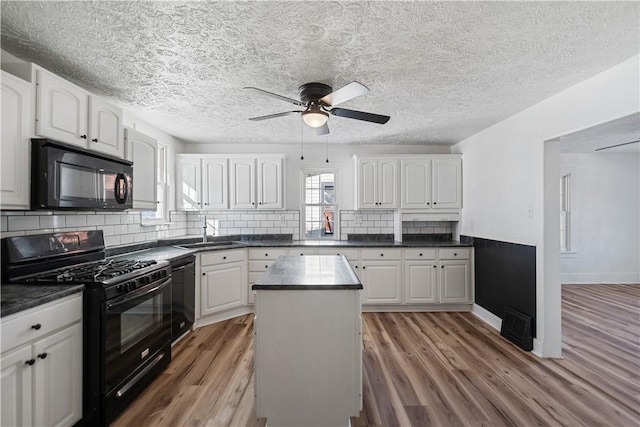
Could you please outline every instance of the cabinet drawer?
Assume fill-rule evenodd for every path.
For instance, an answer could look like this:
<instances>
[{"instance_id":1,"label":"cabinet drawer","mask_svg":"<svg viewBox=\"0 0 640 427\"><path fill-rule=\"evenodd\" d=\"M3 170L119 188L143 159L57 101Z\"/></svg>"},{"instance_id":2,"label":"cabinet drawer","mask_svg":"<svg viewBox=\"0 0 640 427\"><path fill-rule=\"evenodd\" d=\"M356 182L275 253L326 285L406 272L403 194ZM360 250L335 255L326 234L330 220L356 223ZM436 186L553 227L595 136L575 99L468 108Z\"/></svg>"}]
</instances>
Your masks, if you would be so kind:
<instances>
[{"instance_id":1,"label":"cabinet drawer","mask_svg":"<svg viewBox=\"0 0 640 427\"><path fill-rule=\"evenodd\" d=\"M439 249L439 259L470 259L470 255L471 249L469 248L447 248L445 249Z\"/></svg>"},{"instance_id":2,"label":"cabinet drawer","mask_svg":"<svg viewBox=\"0 0 640 427\"><path fill-rule=\"evenodd\" d=\"M401 260L402 250L400 249L391 249L381 248L379 249L362 249L361 256L363 260L384 260L388 259L393 260Z\"/></svg>"},{"instance_id":3,"label":"cabinet drawer","mask_svg":"<svg viewBox=\"0 0 640 427\"><path fill-rule=\"evenodd\" d=\"M404 256L406 260L436 260L436 248L412 248L410 249L404 249Z\"/></svg>"},{"instance_id":4,"label":"cabinet drawer","mask_svg":"<svg viewBox=\"0 0 640 427\"><path fill-rule=\"evenodd\" d=\"M262 249L249 249L249 260L273 260L277 259L280 255L289 255L289 249L282 249L264 248Z\"/></svg>"},{"instance_id":5,"label":"cabinet drawer","mask_svg":"<svg viewBox=\"0 0 640 427\"><path fill-rule=\"evenodd\" d=\"M316 248L304 248L300 247L302 248L294 248L290 249L289 254L290 255L292 256L297 255L317 255L318 253L318 249Z\"/></svg>"},{"instance_id":6,"label":"cabinet drawer","mask_svg":"<svg viewBox=\"0 0 640 427\"><path fill-rule=\"evenodd\" d=\"M200 254L201 260L201 266L215 265L233 262L242 261L245 259L244 249L238 249L240 250L222 251L217 251L204 253Z\"/></svg>"},{"instance_id":7,"label":"cabinet drawer","mask_svg":"<svg viewBox=\"0 0 640 427\"><path fill-rule=\"evenodd\" d=\"M264 274L264 271L257 272L253 271L255 272L249 272L248 275L248 283L252 285L257 280ZM264 268L264 265L261 266Z\"/></svg>"},{"instance_id":8,"label":"cabinet drawer","mask_svg":"<svg viewBox=\"0 0 640 427\"><path fill-rule=\"evenodd\" d=\"M248 270L251 272L259 272L261 273L267 270L267 268L271 266L275 261L276 260L270 259L266 259L264 260L253 260L249 261Z\"/></svg>"},{"instance_id":9,"label":"cabinet drawer","mask_svg":"<svg viewBox=\"0 0 640 427\"><path fill-rule=\"evenodd\" d=\"M359 258L359 249L350 249L338 248L330 249L326 248L318 249L318 255L343 255L350 261L357 261Z\"/></svg>"},{"instance_id":10,"label":"cabinet drawer","mask_svg":"<svg viewBox=\"0 0 640 427\"><path fill-rule=\"evenodd\" d=\"M75 322L81 321L82 317L82 293L79 293L9 316L0 323L1 327L1 344L3 352L15 347L32 341Z\"/></svg>"}]
</instances>

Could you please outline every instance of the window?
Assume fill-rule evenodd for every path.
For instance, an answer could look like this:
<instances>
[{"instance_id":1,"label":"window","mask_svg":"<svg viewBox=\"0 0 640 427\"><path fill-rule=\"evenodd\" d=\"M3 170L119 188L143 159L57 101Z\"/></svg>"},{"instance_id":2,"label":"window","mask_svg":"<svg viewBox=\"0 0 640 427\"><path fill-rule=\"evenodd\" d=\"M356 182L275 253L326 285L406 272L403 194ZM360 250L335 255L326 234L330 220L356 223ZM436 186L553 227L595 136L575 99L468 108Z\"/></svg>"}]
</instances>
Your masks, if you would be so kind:
<instances>
[{"instance_id":1,"label":"window","mask_svg":"<svg viewBox=\"0 0 640 427\"><path fill-rule=\"evenodd\" d=\"M571 249L571 237L570 233L571 229L570 188L570 174L566 174L561 177L560 182L560 234L561 252L569 252Z\"/></svg>"},{"instance_id":2,"label":"window","mask_svg":"<svg viewBox=\"0 0 640 427\"><path fill-rule=\"evenodd\" d=\"M337 211L336 200L336 185L335 172L321 171L303 171L303 178L304 199L303 214L304 219L303 228L303 234L305 239L333 239L336 234L335 225L335 215Z\"/></svg>"},{"instance_id":3,"label":"window","mask_svg":"<svg viewBox=\"0 0 640 427\"><path fill-rule=\"evenodd\" d=\"M166 146L158 144L157 175L157 200L158 202L156 211L141 211L141 223L144 225L150 225L168 222L168 208L167 204L168 194L168 189L167 154L168 150Z\"/></svg>"}]
</instances>

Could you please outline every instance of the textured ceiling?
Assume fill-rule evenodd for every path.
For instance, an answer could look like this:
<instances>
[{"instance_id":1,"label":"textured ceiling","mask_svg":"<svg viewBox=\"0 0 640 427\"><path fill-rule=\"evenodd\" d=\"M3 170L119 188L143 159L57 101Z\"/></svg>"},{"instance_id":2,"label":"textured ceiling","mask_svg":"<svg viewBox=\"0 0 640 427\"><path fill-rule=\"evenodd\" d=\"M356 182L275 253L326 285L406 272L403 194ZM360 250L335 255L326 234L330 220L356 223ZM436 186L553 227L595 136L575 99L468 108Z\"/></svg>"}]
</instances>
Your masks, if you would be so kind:
<instances>
[{"instance_id":1,"label":"textured ceiling","mask_svg":"<svg viewBox=\"0 0 640 427\"><path fill-rule=\"evenodd\" d=\"M299 143L303 127L298 115L251 123L247 118L295 109L287 103L241 90L242 86L253 86L297 99L297 86L312 81L324 82L336 88L355 80L369 86L370 93L344 103L341 107L392 116L388 124L380 125L331 116L329 142L333 143L408 144L452 144L639 53L639 2L634 2L157 2L74 2L2 1L2 48L21 58L32 61L127 109L148 122L177 137L194 142L259 143ZM305 131L305 140L324 139Z\"/></svg>"}]
</instances>

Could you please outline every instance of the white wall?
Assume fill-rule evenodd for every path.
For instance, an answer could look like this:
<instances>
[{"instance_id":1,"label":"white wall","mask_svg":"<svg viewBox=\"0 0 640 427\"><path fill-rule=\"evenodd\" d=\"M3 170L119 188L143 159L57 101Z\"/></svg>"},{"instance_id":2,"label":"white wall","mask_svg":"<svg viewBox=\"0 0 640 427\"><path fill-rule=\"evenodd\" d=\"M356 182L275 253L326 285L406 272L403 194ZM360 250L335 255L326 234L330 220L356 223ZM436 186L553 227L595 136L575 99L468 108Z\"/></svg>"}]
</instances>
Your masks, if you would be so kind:
<instances>
[{"instance_id":1,"label":"white wall","mask_svg":"<svg viewBox=\"0 0 640 427\"><path fill-rule=\"evenodd\" d=\"M561 283L640 283L640 155L632 153L566 153L560 155L560 175L570 173L571 222L571 244L570 253L561 255Z\"/></svg>"},{"instance_id":2,"label":"white wall","mask_svg":"<svg viewBox=\"0 0 640 427\"><path fill-rule=\"evenodd\" d=\"M550 143L546 154L545 141L640 111L639 90L639 55L624 62L566 90L453 146L453 152L464 154L462 234L491 239L536 246L537 338L534 351L546 357L557 357L561 355L559 249L558 188L559 167L548 167L545 174L545 159L551 165L558 149ZM555 188L555 195L545 193L545 188ZM555 187L549 184L555 182Z\"/></svg>"}]
</instances>

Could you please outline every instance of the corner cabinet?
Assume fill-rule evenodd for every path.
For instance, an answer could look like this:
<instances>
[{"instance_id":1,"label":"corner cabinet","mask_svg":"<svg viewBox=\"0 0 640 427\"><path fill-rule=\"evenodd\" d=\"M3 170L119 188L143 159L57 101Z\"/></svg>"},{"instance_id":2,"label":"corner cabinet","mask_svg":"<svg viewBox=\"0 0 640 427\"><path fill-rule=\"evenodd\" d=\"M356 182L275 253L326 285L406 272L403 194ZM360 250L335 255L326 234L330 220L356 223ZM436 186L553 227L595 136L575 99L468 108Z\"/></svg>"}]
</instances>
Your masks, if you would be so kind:
<instances>
[{"instance_id":1,"label":"corner cabinet","mask_svg":"<svg viewBox=\"0 0 640 427\"><path fill-rule=\"evenodd\" d=\"M133 181L135 185L133 191L133 208L145 210L157 210L157 167L158 151L157 140L130 128L125 128L126 159L133 162Z\"/></svg>"},{"instance_id":2,"label":"corner cabinet","mask_svg":"<svg viewBox=\"0 0 640 427\"><path fill-rule=\"evenodd\" d=\"M122 117L122 110L105 102L67 81L39 67L36 71L36 124L35 133L40 136L46 137L121 158L124 158L124 139Z\"/></svg>"},{"instance_id":3,"label":"corner cabinet","mask_svg":"<svg viewBox=\"0 0 640 427\"><path fill-rule=\"evenodd\" d=\"M28 426L32 425L53 426L71 426L82 418L82 292L3 318L0 324L2 331L1 379L2 386L1 405L1 426Z\"/></svg>"},{"instance_id":4,"label":"corner cabinet","mask_svg":"<svg viewBox=\"0 0 640 427\"><path fill-rule=\"evenodd\" d=\"M462 184L461 157L457 155L444 155L442 156L422 157L402 159L400 163L401 173L401 186L402 190L401 205L402 209L418 209L423 210L440 209L459 210L462 206Z\"/></svg>"},{"instance_id":5,"label":"corner cabinet","mask_svg":"<svg viewBox=\"0 0 640 427\"><path fill-rule=\"evenodd\" d=\"M205 252L200 254L200 316L204 316L218 313L230 309L245 306L247 302L247 280L246 257L244 248L235 250Z\"/></svg>"},{"instance_id":6,"label":"corner cabinet","mask_svg":"<svg viewBox=\"0 0 640 427\"><path fill-rule=\"evenodd\" d=\"M31 132L29 126L32 117L31 106L31 86L28 82L2 71L1 76L1 133L0 146L2 154L0 158L0 205L2 209L30 209L30 192L29 183L30 157L29 153L30 145L29 137Z\"/></svg>"},{"instance_id":7,"label":"corner cabinet","mask_svg":"<svg viewBox=\"0 0 640 427\"><path fill-rule=\"evenodd\" d=\"M398 160L394 158L362 157L355 157L356 179L356 209L394 209L399 207L398 172Z\"/></svg>"}]
</instances>

